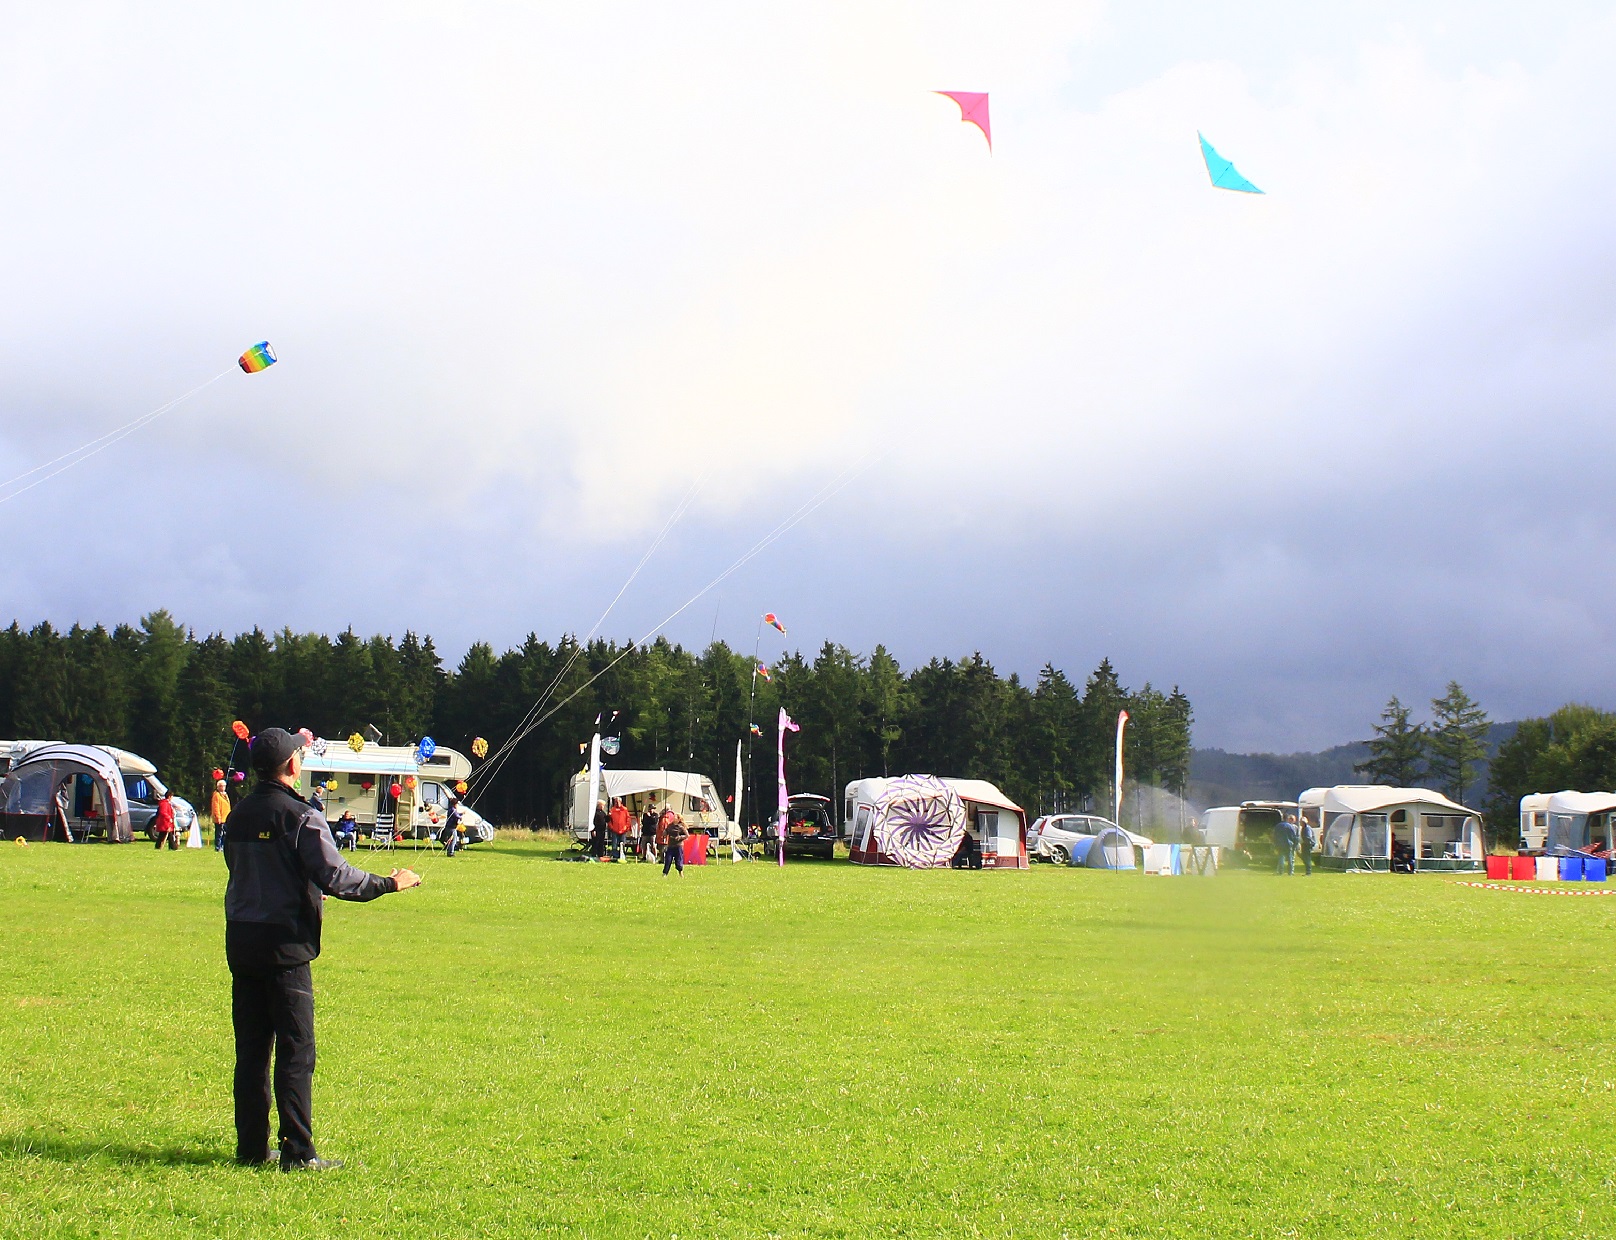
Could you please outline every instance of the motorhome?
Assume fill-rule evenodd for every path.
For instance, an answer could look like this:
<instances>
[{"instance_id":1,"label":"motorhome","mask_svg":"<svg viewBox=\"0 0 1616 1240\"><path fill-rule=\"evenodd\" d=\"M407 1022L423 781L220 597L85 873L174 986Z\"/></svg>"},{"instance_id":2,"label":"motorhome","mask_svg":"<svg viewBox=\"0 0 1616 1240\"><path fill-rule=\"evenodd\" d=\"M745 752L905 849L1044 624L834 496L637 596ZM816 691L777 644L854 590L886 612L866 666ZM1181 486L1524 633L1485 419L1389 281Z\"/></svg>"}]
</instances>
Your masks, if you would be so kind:
<instances>
[{"instance_id":1,"label":"motorhome","mask_svg":"<svg viewBox=\"0 0 1616 1240\"><path fill-rule=\"evenodd\" d=\"M328 821L335 823L345 810L351 810L362 834L371 834L379 821L401 839L427 839L442 828L456 784L470 776L471 760L454 750L440 745L425 761L417 761L418 752L415 746L383 746L369 741L357 752L345 743L329 742L322 753L305 750L303 786L334 783L338 786L321 790ZM487 842L493 839L493 826L463 803L461 825L468 842ZM396 797L391 790L396 784L400 791Z\"/></svg>"},{"instance_id":2,"label":"motorhome","mask_svg":"<svg viewBox=\"0 0 1616 1240\"><path fill-rule=\"evenodd\" d=\"M664 770L623 770L601 769L599 798L609 803L612 798L621 798L636 820L650 804L672 807L692 833L705 833L713 840L739 839L739 833L724 812L716 788L709 778L699 773ZM569 832L578 844L588 844L592 829L594 807L589 804L589 772L585 769L574 775L569 786L567 824Z\"/></svg>"}]
</instances>

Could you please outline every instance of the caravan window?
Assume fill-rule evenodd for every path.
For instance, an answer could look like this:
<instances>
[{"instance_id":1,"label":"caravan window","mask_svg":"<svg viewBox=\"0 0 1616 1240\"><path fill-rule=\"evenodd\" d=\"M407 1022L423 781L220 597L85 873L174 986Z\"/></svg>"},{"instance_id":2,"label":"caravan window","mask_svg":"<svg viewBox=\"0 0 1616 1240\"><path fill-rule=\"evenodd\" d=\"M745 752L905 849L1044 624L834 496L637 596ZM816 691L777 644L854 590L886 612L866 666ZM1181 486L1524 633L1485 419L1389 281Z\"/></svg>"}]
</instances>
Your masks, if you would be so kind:
<instances>
[{"instance_id":1,"label":"caravan window","mask_svg":"<svg viewBox=\"0 0 1616 1240\"><path fill-rule=\"evenodd\" d=\"M148 802L154 800L150 786L146 777L137 775L124 775L123 780L127 797L132 801Z\"/></svg>"}]
</instances>

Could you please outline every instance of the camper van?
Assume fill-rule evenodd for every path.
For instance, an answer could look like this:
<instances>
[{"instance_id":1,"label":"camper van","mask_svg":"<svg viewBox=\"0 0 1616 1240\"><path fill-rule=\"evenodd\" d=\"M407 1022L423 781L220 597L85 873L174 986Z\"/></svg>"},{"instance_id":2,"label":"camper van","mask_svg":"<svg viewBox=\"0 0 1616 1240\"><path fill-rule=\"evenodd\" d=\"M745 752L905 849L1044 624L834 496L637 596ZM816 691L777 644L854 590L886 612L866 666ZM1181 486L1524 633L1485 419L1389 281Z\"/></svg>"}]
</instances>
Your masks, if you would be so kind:
<instances>
[{"instance_id":1,"label":"camper van","mask_svg":"<svg viewBox=\"0 0 1616 1240\"><path fill-rule=\"evenodd\" d=\"M599 799L609 802L620 797L636 820L652 802L658 806L671 806L692 833L705 833L713 840L739 839L739 835L723 811L716 788L707 776L696 773L662 770L621 770L601 769ZM589 804L589 775L587 769L574 775L569 787L567 824L569 833L578 844L586 846L591 836L594 807Z\"/></svg>"},{"instance_id":2,"label":"camper van","mask_svg":"<svg viewBox=\"0 0 1616 1240\"><path fill-rule=\"evenodd\" d=\"M321 791L328 821L335 823L346 809L352 811L362 833L371 834L379 820L384 827L391 827L399 838L420 840L434 836L444 822L455 784L471 775L471 760L456 751L440 745L430 757L418 764L415 746L385 746L368 742L357 752L345 744L331 742L322 754L305 750L304 786L336 782L337 788ZM494 837L493 826L463 803L461 825L468 842L490 842ZM390 790L395 783L400 786L400 797L393 797ZM410 789L405 783L413 775L417 785Z\"/></svg>"}]
</instances>

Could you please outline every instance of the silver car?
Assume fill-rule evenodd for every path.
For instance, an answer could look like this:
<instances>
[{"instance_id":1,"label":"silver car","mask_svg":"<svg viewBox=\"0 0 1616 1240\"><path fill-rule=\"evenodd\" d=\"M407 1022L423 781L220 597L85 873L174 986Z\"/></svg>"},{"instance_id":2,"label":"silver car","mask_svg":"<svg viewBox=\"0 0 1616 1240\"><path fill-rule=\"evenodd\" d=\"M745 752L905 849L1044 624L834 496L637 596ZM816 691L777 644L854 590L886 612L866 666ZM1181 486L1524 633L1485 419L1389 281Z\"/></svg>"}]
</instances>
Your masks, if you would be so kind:
<instances>
[{"instance_id":1,"label":"silver car","mask_svg":"<svg viewBox=\"0 0 1616 1240\"><path fill-rule=\"evenodd\" d=\"M1109 820L1093 815L1064 814L1044 816L1036 820L1029 832L1029 854L1033 857L1064 866L1070 864L1074 841L1078 837L1094 837L1104 828L1116 827Z\"/></svg>"}]
</instances>

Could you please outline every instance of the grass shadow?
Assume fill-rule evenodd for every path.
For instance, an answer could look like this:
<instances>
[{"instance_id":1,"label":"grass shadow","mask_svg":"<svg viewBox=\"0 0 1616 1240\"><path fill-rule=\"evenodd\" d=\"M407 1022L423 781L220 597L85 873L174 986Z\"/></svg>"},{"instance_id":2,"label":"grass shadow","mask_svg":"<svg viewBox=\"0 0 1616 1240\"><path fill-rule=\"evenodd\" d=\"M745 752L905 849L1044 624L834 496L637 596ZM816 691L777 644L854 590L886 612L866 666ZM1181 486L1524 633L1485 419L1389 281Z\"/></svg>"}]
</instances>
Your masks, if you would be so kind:
<instances>
[{"instance_id":1,"label":"grass shadow","mask_svg":"<svg viewBox=\"0 0 1616 1240\"><path fill-rule=\"evenodd\" d=\"M99 1159L126 1165L148 1165L187 1167L235 1165L233 1154L227 1150L173 1146L139 1145L113 1141L101 1142L68 1139L38 1131L0 1135L0 1159L38 1157L64 1163L81 1163Z\"/></svg>"}]
</instances>

